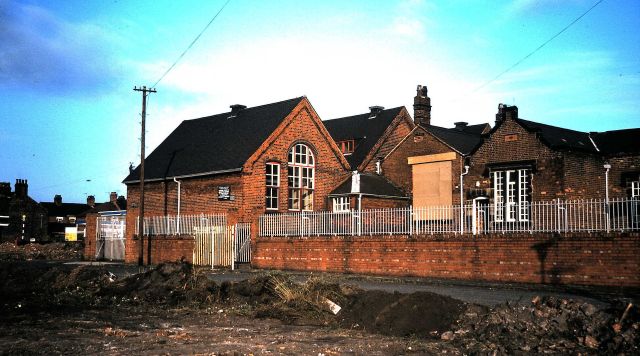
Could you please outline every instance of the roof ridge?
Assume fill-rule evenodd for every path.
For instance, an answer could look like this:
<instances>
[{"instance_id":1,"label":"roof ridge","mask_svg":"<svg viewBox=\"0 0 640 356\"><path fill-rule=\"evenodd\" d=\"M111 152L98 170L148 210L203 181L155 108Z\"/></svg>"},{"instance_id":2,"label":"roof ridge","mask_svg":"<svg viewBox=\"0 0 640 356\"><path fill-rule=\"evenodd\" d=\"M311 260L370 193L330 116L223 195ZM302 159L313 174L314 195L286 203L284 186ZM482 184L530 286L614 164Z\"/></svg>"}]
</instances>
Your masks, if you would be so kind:
<instances>
[{"instance_id":1,"label":"roof ridge","mask_svg":"<svg viewBox=\"0 0 640 356\"><path fill-rule=\"evenodd\" d=\"M524 121L522 122L528 123L532 123L538 125L549 127L551 128L564 130L583 134L588 134L588 132L571 129L553 125L548 124L535 121L528 120L520 118L516 118L515 120Z\"/></svg>"},{"instance_id":2,"label":"roof ridge","mask_svg":"<svg viewBox=\"0 0 640 356\"><path fill-rule=\"evenodd\" d=\"M265 107L282 104L288 102L296 101L297 100L301 100L307 96L299 96L301 97L297 97L279 101L254 106L246 108L242 110L253 110ZM186 119L182 121L194 121L203 119L207 119L214 118L212 117L228 114L232 111L224 111L226 112L222 112L215 114L209 115L191 119Z\"/></svg>"},{"instance_id":3,"label":"roof ridge","mask_svg":"<svg viewBox=\"0 0 640 356\"><path fill-rule=\"evenodd\" d=\"M362 113L349 116L342 117L336 118L332 118L324 120L321 121L325 122L330 121L335 121L345 119L351 119L357 117L372 114L369 112L366 112ZM404 107L403 106L399 106L397 107L391 108L382 110L381 112L385 112L395 110L400 110Z\"/></svg>"}]
</instances>

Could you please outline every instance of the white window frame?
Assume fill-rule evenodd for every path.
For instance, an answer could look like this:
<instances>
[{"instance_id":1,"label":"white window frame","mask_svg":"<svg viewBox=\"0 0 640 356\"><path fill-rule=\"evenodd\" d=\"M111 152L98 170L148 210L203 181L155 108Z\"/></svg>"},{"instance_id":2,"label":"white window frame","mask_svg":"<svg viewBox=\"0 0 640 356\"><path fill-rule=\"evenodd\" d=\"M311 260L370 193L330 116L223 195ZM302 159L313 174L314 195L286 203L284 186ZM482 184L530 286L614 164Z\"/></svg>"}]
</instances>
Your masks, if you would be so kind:
<instances>
[{"instance_id":1,"label":"white window frame","mask_svg":"<svg viewBox=\"0 0 640 356\"><path fill-rule=\"evenodd\" d=\"M279 202L280 173L280 163L268 162L265 169L266 184L265 201L265 206L266 210L278 210Z\"/></svg>"},{"instance_id":2,"label":"white window frame","mask_svg":"<svg viewBox=\"0 0 640 356\"><path fill-rule=\"evenodd\" d=\"M638 181L632 181L631 184L631 198L634 199L640 199L640 180Z\"/></svg>"},{"instance_id":3,"label":"white window frame","mask_svg":"<svg viewBox=\"0 0 640 356\"><path fill-rule=\"evenodd\" d=\"M302 143L297 143L289 150L288 157L288 191L289 195L288 202L288 210L295 211L313 211L315 180L315 158L313 152L310 147Z\"/></svg>"},{"instance_id":4,"label":"white window frame","mask_svg":"<svg viewBox=\"0 0 640 356\"><path fill-rule=\"evenodd\" d=\"M530 215L528 198L530 191L530 169L520 169L493 171L494 197L494 220L497 222L526 222L530 220Z\"/></svg>"},{"instance_id":5,"label":"white window frame","mask_svg":"<svg viewBox=\"0 0 640 356\"><path fill-rule=\"evenodd\" d=\"M333 208L333 212L337 213L346 212L350 212L350 199L347 195L347 197L336 197L332 198Z\"/></svg>"},{"instance_id":6,"label":"white window frame","mask_svg":"<svg viewBox=\"0 0 640 356\"><path fill-rule=\"evenodd\" d=\"M504 180L501 171L493 171L494 185L494 218L496 222L502 222L504 219L504 203L503 182Z\"/></svg>"}]
</instances>

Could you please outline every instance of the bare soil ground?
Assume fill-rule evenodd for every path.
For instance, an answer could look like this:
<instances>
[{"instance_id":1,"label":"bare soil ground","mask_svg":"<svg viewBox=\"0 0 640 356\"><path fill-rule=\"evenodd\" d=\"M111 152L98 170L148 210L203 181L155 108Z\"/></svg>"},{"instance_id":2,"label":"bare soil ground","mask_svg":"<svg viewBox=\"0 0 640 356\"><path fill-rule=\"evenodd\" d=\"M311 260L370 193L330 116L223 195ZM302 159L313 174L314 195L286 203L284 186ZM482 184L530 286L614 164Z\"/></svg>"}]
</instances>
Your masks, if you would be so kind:
<instances>
[{"instance_id":1,"label":"bare soil ground","mask_svg":"<svg viewBox=\"0 0 640 356\"><path fill-rule=\"evenodd\" d=\"M448 297L426 292L406 294L362 290L344 283L338 278L311 278L300 284L282 273L264 273L247 280L217 284L207 278L203 270L184 263L162 264L149 271L119 279L102 266L54 264L44 260L18 261L12 257L0 262L0 354L325 354L528 354L532 353L599 354L640 354L640 318L637 307L626 303L614 303L604 310L587 303L547 297L516 304L504 304L491 308L468 304ZM341 310L336 313L328 300L340 306ZM54 255L65 256L59 250ZM62 250L71 248L61 244Z\"/></svg>"}]
</instances>

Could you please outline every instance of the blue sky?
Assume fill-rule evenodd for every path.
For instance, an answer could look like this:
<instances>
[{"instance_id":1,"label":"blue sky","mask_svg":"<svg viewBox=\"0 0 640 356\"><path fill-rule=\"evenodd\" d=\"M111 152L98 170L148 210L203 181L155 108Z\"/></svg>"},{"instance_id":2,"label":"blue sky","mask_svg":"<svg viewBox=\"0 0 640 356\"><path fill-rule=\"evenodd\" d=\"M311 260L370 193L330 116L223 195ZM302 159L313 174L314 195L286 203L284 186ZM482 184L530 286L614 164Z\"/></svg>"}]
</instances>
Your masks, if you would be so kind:
<instances>
[{"instance_id":1,"label":"blue sky","mask_svg":"<svg viewBox=\"0 0 640 356\"><path fill-rule=\"evenodd\" d=\"M158 93L150 95L147 126L147 153L151 152L182 120L228 111L229 105L238 103L250 106L306 95L323 120L362 113L372 105L411 107L417 84L428 85L433 107L433 125L449 126L458 121L492 123L499 102L518 106L522 118L583 131L603 131L640 126L640 0L606 0L562 34L511 71L476 90L539 46L596 3L596 0L430 1L281 1L233 0L178 64L156 87ZM110 190L126 196L126 188L121 182L128 172L129 162L139 163L140 93L132 91L134 86L153 85L222 6L226 0L196 1L22 1L0 0L0 182L28 178L30 195L39 201L52 201L54 194L62 194L65 202L80 202L93 193L98 201L107 201Z\"/></svg>"}]
</instances>

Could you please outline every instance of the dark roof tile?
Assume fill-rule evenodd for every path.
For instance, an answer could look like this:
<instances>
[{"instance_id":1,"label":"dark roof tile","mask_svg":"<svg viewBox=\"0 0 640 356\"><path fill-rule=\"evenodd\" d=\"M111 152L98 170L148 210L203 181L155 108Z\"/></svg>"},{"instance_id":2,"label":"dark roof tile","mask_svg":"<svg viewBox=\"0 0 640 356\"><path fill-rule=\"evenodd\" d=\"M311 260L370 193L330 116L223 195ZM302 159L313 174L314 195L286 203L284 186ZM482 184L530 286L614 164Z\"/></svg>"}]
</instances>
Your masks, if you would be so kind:
<instances>
[{"instance_id":1,"label":"dark roof tile","mask_svg":"<svg viewBox=\"0 0 640 356\"><path fill-rule=\"evenodd\" d=\"M633 129L628 129L600 132L592 134L593 139L601 153L608 154L640 154L640 128L631 128Z\"/></svg>"},{"instance_id":2,"label":"dark roof tile","mask_svg":"<svg viewBox=\"0 0 640 356\"><path fill-rule=\"evenodd\" d=\"M481 135L474 133L464 131L454 128L445 128L432 125L421 126L427 131L463 155L468 155L477 146L481 143ZM477 127L481 125L473 125Z\"/></svg>"}]
</instances>

